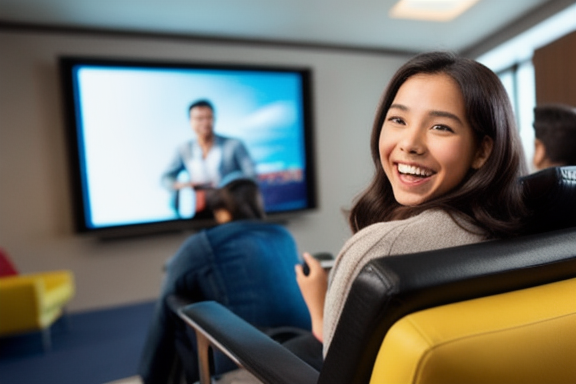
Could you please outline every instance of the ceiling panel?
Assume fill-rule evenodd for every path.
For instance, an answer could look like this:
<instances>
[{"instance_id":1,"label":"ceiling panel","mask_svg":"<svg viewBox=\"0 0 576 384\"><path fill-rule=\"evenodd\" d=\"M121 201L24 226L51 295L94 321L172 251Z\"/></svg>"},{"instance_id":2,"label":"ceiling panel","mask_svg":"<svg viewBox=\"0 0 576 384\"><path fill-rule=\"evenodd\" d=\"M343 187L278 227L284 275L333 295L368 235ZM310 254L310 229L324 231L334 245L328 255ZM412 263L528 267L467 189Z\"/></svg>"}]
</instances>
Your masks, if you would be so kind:
<instances>
[{"instance_id":1,"label":"ceiling panel","mask_svg":"<svg viewBox=\"0 0 576 384\"><path fill-rule=\"evenodd\" d=\"M121 31L187 35L220 38L247 39L304 44L315 44L413 52L432 49L466 50L513 22L549 3L559 2L566 3L566 0L480 0L461 16L449 22L432 22L392 19L388 17L388 12L396 0L216 0L212 1L178 0L0 0L0 23L21 23L48 26L99 29Z\"/></svg>"}]
</instances>

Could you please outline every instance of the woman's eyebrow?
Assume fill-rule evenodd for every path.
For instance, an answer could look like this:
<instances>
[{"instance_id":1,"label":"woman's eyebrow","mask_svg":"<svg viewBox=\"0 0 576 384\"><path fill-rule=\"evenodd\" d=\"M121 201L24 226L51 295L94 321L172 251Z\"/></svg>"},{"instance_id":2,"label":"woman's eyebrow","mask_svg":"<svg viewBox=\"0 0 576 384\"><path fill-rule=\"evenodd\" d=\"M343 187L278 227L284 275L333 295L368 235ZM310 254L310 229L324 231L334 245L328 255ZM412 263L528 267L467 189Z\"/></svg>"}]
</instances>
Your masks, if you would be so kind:
<instances>
[{"instance_id":1,"label":"woman's eyebrow","mask_svg":"<svg viewBox=\"0 0 576 384\"><path fill-rule=\"evenodd\" d=\"M399 109L405 111L407 111L409 108L407 106L400 104L391 104L389 108L390 109L394 109L392 108Z\"/></svg>"},{"instance_id":2,"label":"woman's eyebrow","mask_svg":"<svg viewBox=\"0 0 576 384\"><path fill-rule=\"evenodd\" d=\"M463 124L462 120L456 115L452 113L445 111L434 110L429 113L431 116L444 117L454 120L459 123L462 124Z\"/></svg>"}]
</instances>

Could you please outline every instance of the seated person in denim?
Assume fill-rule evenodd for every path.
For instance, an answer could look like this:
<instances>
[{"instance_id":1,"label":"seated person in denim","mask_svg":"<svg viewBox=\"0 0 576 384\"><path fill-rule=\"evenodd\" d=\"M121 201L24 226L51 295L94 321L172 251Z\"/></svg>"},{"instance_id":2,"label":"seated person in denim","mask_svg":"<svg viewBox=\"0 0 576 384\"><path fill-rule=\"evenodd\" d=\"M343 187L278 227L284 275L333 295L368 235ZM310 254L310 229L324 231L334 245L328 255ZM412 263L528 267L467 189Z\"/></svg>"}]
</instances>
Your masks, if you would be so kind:
<instances>
[{"instance_id":1,"label":"seated person in denim","mask_svg":"<svg viewBox=\"0 0 576 384\"><path fill-rule=\"evenodd\" d=\"M297 246L291 234L282 226L262 221L265 216L262 197L256 183L249 179L236 179L209 194L208 203L219 225L199 232L188 238L167 264L166 275L141 360L139 372L144 384L167 383L176 353L182 358L187 382L192 383L199 380L197 357L194 337L185 324L168 306L167 297L174 294L186 297L194 302L212 300L222 303L238 315L254 325L262 328L288 326L310 329L310 319L308 311L295 279L294 265L299 262ZM233 364L223 369L218 361L224 356L217 356L215 363L216 373L236 368Z\"/></svg>"}]
</instances>

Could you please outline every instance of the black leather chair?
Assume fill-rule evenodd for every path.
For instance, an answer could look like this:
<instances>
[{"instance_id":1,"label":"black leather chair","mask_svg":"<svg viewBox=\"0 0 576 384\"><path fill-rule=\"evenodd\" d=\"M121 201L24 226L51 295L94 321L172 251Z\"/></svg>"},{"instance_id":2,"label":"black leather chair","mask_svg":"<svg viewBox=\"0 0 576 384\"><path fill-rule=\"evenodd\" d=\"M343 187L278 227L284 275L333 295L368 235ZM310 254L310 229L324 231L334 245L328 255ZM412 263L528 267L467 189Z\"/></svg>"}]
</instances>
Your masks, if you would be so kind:
<instances>
[{"instance_id":1,"label":"black leather chair","mask_svg":"<svg viewBox=\"0 0 576 384\"><path fill-rule=\"evenodd\" d=\"M408 255L383 257L368 263L355 280L351 289L321 371L315 370L283 347L214 302L196 303L180 310L180 315L197 332L201 357L206 355L209 344L220 349L264 383L295 383L357 384L383 382L400 382L391 370L402 368L406 383L431 383L441 377L442 381L473 382L537 382L546 377L546 382L576 382L576 364L571 363L568 351L576 352L576 167L561 167L548 169L522 179L528 203L534 210L530 234L514 239L494 241ZM516 352L509 352L498 343L514 344L504 339L465 350L451 357L443 376L434 376L427 367L439 346L431 342L431 348L407 363L398 358L390 368L382 356L412 354L412 351L390 352L389 346L398 347L392 340L405 322L433 311L449 309L454 305L473 305L471 313L457 309L458 319L462 318L465 326L483 311L483 315L506 325L481 334L506 334L519 328L521 323L508 323L510 317L520 317L545 307L554 308L555 300L564 300L565 312L543 313L539 323L553 325L545 330L551 337L537 337L525 346L518 342ZM505 365L479 358L474 360L474 364L463 358L491 345L496 345L492 352L505 350L499 360L511 358L505 354L517 354ZM559 287L574 287L574 306L566 305L566 295L533 293L547 290L550 284L566 284ZM574 321L574 327L564 328L553 326L558 318ZM476 304L495 301L499 304L477 308ZM506 315L501 302L507 306L514 316ZM201 379L209 383L209 373L206 369ZM432 364L431 371L438 372L438 364ZM207 361L201 359L201 367L208 368ZM552 356L541 360L542 351ZM541 364L530 363L536 358ZM519 301L514 297L529 297ZM473 367L478 360L480 367Z\"/></svg>"}]
</instances>

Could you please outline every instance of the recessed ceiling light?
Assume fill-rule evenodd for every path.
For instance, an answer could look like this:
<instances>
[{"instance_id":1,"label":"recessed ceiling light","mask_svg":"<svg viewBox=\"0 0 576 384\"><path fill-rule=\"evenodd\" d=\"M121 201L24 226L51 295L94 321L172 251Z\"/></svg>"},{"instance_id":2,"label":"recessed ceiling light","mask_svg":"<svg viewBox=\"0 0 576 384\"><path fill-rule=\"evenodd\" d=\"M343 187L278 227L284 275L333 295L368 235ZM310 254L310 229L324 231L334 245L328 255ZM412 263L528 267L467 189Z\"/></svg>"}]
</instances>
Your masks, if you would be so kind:
<instances>
[{"instance_id":1,"label":"recessed ceiling light","mask_svg":"<svg viewBox=\"0 0 576 384\"><path fill-rule=\"evenodd\" d=\"M400 0L389 12L390 17L394 18L413 19L433 21L449 21L455 18L464 12L479 0Z\"/></svg>"}]
</instances>

